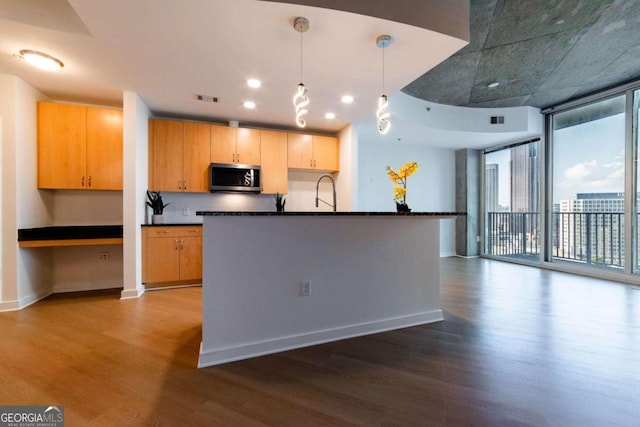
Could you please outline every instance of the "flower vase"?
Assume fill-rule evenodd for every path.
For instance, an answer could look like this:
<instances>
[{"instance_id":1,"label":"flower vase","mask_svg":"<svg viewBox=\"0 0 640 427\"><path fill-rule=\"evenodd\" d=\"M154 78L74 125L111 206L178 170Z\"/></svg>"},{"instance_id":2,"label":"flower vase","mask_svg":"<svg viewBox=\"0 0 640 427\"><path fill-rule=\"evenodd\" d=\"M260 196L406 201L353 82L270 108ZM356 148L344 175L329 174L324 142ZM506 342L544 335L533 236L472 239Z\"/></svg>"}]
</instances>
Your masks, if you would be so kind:
<instances>
[{"instance_id":1,"label":"flower vase","mask_svg":"<svg viewBox=\"0 0 640 427\"><path fill-rule=\"evenodd\" d=\"M396 202L397 213L398 212L411 212L411 210L406 203L400 203Z\"/></svg>"}]
</instances>

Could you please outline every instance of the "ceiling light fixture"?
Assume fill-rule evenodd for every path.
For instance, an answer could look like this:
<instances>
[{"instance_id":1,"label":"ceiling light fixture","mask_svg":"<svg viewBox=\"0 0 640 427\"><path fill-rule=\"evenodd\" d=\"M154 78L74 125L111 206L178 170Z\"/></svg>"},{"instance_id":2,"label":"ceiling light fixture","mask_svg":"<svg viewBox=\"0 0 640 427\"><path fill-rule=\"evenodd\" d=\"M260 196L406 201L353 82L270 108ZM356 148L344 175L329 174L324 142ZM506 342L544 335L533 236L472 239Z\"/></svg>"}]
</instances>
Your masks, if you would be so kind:
<instances>
[{"instance_id":1,"label":"ceiling light fixture","mask_svg":"<svg viewBox=\"0 0 640 427\"><path fill-rule=\"evenodd\" d=\"M378 100L378 107L376 113L378 131L381 135L385 135L389 130L391 126L390 119L390 114L387 109L388 107L388 99L385 93L384 79L385 75L385 69L384 52L386 47L390 45L392 39L390 35L381 35L377 37L376 42L377 47L382 49L382 94Z\"/></svg>"},{"instance_id":2,"label":"ceiling light fixture","mask_svg":"<svg viewBox=\"0 0 640 427\"><path fill-rule=\"evenodd\" d=\"M345 95L341 97L341 102L345 104L349 104L353 103L354 99L354 97L350 95Z\"/></svg>"},{"instance_id":3,"label":"ceiling light fixture","mask_svg":"<svg viewBox=\"0 0 640 427\"><path fill-rule=\"evenodd\" d=\"M302 82L302 33L307 31L309 28L309 19L302 17L298 17L294 19L293 26L296 31L300 33L300 81L293 99L293 104L295 108L296 120L297 126L303 128L306 126L306 122L303 116L309 111L305 108L309 105L309 99L307 95L307 90L305 86Z\"/></svg>"},{"instance_id":4,"label":"ceiling light fixture","mask_svg":"<svg viewBox=\"0 0 640 427\"><path fill-rule=\"evenodd\" d=\"M244 104L243 104L246 109L254 109L256 106L255 102L251 101L245 101Z\"/></svg>"},{"instance_id":5,"label":"ceiling light fixture","mask_svg":"<svg viewBox=\"0 0 640 427\"><path fill-rule=\"evenodd\" d=\"M38 68L48 71L53 71L58 70L64 67L64 64L58 59L54 57L44 53L38 51L32 50L20 50L19 54L19 58L23 59L30 64Z\"/></svg>"},{"instance_id":6,"label":"ceiling light fixture","mask_svg":"<svg viewBox=\"0 0 640 427\"><path fill-rule=\"evenodd\" d=\"M498 82L493 82L489 84L486 86L489 88L494 88L499 86L501 84Z\"/></svg>"},{"instance_id":7,"label":"ceiling light fixture","mask_svg":"<svg viewBox=\"0 0 640 427\"><path fill-rule=\"evenodd\" d=\"M252 88L257 88L261 87L261 81L257 79L253 78L247 80L247 85Z\"/></svg>"},{"instance_id":8,"label":"ceiling light fixture","mask_svg":"<svg viewBox=\"0 0 640 427\"><path fill-rule=\"evenodd\" d=\"M325 119L331 120L335 119L336 116L335 113L331 112L327 112L325 115Z\"/></svg>"}]
</instances>

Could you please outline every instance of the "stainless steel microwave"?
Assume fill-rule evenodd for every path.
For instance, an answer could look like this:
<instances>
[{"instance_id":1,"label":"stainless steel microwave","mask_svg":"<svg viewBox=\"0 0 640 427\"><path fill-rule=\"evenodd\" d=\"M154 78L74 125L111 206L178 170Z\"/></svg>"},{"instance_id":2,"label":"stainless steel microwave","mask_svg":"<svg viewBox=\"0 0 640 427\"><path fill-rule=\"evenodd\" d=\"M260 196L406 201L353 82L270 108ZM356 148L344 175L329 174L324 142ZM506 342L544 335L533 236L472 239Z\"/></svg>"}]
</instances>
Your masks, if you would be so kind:
<instances>
[{"instance_id":1,"label":"stainless steel microwave","mask_svg":"<svg viewBox=\"0 0 640 427\"><path fill-rule=\"evenodd\" d=\"M210 192L235 192L260 193L261 189L261 176L260 166L255 165L210 163Z\"/></svg>"}]
</instances>

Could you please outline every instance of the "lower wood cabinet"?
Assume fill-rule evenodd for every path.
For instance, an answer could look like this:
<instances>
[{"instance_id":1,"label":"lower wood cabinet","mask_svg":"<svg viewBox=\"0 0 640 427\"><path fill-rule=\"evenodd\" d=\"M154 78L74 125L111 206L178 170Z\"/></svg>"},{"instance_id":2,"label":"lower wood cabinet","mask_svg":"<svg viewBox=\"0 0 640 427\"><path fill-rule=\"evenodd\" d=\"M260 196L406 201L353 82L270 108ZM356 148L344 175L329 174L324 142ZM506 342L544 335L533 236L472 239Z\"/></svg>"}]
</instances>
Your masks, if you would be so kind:
<instances>
[{"instance_id":1,"label":"lower wood cabinet","mask_svg":"<svg viewBox=\"0 0 640 427\"><path fill-rule=\"evenodd\" d=\"M202 279L202 226L147 226L142 228L143 238L143 283L150 285L165 286L179 284L201 283Z\"/></svg>"}]
</instances>

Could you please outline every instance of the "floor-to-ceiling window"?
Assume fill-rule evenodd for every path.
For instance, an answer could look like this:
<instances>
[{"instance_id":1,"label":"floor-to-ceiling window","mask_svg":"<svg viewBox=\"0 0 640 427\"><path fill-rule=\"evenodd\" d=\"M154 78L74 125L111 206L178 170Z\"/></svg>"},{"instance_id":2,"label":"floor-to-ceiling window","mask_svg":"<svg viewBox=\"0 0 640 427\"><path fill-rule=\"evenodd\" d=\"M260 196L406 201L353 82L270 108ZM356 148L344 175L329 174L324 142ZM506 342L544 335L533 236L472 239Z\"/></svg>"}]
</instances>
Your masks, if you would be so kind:
<instances>
[{"instance_id":1,"label":"floor-to-ceiling window","mask_svg":"<svg viewBox=\"0 0 640 427\"><path fill-rule=\"evenodd\" d=\"M484 237L483 254L492 256L514 258L525 261L539 261L541 248L540 233L540 160L539 155L540 141L536 139L493 150L487 150L484 154Z\"/></svg>"},{"instance_id":2,"label":"floor-to-ceiling window","mask_svg":"<svg viewBox=\"0 0 640 427\"><path fill-rule=\"evenodd\" d=\"M551 121L551 183L552 201L550 220L551 258L554 262L563 261L593 267L624 270L625 260L625 110L626 99L625 94L554 114Z\"/></svg>"},{"instance_id":3,"label":"floor-to-ceiling window","mask_svg":"<svg viewBox=\"0 0 640 427\"><path fill-rule=\"evenodd\" d=\"M544 144L536 140L485 150L483 157L483 255L531 263L603 277L614 277L637 284L640 273L640 105L640 80L543 110L545 121Z\"/></svg>"}]
</instances>

